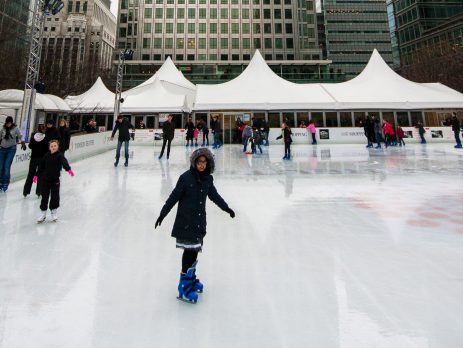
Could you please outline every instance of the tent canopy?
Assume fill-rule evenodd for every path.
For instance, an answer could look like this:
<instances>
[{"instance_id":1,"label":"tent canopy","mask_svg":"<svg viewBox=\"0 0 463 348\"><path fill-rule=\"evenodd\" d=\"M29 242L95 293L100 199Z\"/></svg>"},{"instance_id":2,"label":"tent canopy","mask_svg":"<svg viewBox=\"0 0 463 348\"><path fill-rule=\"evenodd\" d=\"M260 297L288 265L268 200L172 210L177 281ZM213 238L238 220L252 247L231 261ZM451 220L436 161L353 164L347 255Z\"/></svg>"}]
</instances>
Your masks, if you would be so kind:
<instances>
[{"instance_id":1,"label":"tent canopy","mask_svg":"<svg viewBox=\"0 0 463 348\"><path fill-rule=\"evenodd\" d=\"M267 64L257 49L250 63L246 68L239 76L232 80L221 84L211 85L198 85L195 104L195 110L232 109L278 110L287 109L326 108L333 105L333 100L325 90L318 84L297 84L287 81L275 74Z\"/></svg>"},{"instance_id":2,"label":"tent canopy","mask_svg":"<svg viewBox=\"0 0 463 348\"><path fill-rule=\"evenodd\" d=\"M52 112L70 112L71 110L64 100L59 97L53 95L47 94L41 94L37 93L35 100L35 109L42 110ZM24 95L24 90L9 89L7 90L0 91L0 104L4 108L18 109L22 108L22 106Z\"/></svg>"},{"instance_id":3,"label":"tent canopy","mask_svg":"<svg viewBox=\"0 0 463 348\"><path fill-rule=\"evenodd\" d=\"M122 97L124 101L121 105L121 113L139 112L143 112L147 113L151 112L155 113L162 112L189 112L190 110L187 104L187 97L184 95L175 94L167 90L163 85L160 80L156 78L152 83L137 87L122 93Z\"/></svg>"},{"instance_id":4,"label":"tent canopy","mask_svg":"<svg viewBox=\"0 0 463 348\"><path fill-rule=\"evenodd\" d=\"M96 81L90 89L84 93L80 95L74 96L69 96L65 98L66 102L72 110L73 113L92 113L96 112L105 113L110 113L114 112L114 104L115 94L108 90L99 76Z\"/></svg>"},{"instance_id":5,"label":"tent canopy","mask_svg":"<svg viewBox=\"0 0 463 348\"><path fill-rule=\"evenodd\" d=\"M187 79L184 76L181 71L178 70L173 62L169 56L163 64L159 70L150 78L135 88L141 87L153 83L157 78L162 82L167 82L174 85L188 89L195 90L196 86Z\"/></svg>"},{"instance_id":6,"label":"tent canopy","mask_svg":"<svg viewBox=\"0 0 463 348\"><path fill-rule=\"evenodd\" d=\"M359 75L352 79L343 83L331 84L320 84L333 98L337 105L336 109L409 109L444 108L463 108L463 94L449 88L440 84L425 84L412 82L402 77L392 70L382 58L375 48L367 65Z\"/></svg>"}]
</instances>

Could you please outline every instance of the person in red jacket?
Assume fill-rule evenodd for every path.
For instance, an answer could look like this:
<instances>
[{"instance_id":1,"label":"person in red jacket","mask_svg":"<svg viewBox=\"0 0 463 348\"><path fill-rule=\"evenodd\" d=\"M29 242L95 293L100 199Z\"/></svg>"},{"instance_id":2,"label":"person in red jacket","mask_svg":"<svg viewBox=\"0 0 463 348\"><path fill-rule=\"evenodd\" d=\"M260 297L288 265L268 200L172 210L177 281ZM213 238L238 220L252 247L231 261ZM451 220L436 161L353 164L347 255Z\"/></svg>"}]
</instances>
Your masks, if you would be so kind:
<instances>
[{"instance_id":1,"label":"person in red jacket","mask_svg":"<svg viewBox=\"0 0 463 348\"><path fill-rule=\"evenodd\" d=\"M386 120L384 120L383 125L383 131L386 139L385 143L386 147L387 147L393 144L393 139L395 135L394 129L390 123Z\"/></svg>"}]
</instances>

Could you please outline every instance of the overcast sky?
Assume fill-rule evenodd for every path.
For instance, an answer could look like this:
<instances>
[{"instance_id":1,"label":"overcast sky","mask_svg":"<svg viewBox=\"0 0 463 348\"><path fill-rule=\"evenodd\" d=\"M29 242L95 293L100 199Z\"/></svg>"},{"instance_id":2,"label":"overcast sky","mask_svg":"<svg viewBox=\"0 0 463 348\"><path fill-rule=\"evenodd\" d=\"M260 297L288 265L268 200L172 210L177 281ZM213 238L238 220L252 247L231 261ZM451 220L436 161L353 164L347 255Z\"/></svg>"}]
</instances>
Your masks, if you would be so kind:
<instances>
[{"instance_id":1,"label":"overcast sky","mask_svg":"<svg viewBox=\"0 0 463 348\"><path fill-rule=\"evenodd\" d=\"M111 0L111 10L114 15L117 16L117 13L119 0Z\"/></svg>"},{"instance_id":2,"label":"overcast sky","mask_svg":"<svg viewBox=\"0 0 463 348\"><path fill-rule=\"evenodd\" d=\"M119 0L111 0L111 10L117 17L117 13ZM317 11L320 11L320 1L322 0L316 0L316 5Z\"/></svg>"}]
</instances>

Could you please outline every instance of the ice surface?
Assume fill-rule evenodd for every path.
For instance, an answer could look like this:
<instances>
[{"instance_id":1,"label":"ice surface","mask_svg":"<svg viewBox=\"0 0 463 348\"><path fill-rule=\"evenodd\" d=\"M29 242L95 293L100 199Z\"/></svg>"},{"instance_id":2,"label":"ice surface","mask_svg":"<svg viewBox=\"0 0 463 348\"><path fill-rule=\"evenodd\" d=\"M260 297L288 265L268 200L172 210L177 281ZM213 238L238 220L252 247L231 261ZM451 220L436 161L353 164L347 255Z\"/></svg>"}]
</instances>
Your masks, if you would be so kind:
<instances>
[{"instance_id":1,"label":"ice surface","mask_svg":"<svg viewBox=\"0 0 463 348\"><path fill-rule=\"evenodd\" d=\"M170 161L156 159L159 149L131 147L132 157L128 168L112 166L114 153L110 152L72 164L76 177L62 174L60 220L36 225L40 201L35 197L22 198L23 181L13 183L8 193L0 195L0 348L105 347L112 348L149 347L463 347L463 189L462 183L463 151L453 149L451 144L410 145L385 151L367 150L362 145L293 146L294 160L282 162L282 146L265 147L265 154L253 157L244 155L238 145L216 151L217 171L214 184L238 216L233 220L212 203L208 202L208 232L198 266L198 275L206 289L195 306L176 300L181 252L170 235L176 209L165 219L160 229L154 230L154 221L180 174L187 169L190 149L173 147Z\"/></svg>"}]
</instances>

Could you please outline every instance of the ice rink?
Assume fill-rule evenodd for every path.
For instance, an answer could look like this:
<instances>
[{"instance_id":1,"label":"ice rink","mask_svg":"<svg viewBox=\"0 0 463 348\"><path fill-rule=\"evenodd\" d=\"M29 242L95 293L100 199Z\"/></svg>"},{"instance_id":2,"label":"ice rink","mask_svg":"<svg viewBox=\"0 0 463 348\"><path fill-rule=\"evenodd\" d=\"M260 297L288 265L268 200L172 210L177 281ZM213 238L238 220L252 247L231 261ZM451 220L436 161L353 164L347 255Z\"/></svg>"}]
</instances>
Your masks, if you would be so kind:
<instances>
[{"instance_id":1,"label":"ice rink","mask_svg":"<svg viewBox=\"0 0 463 348\"><path fill-rule=\"evenodd\" d=\"M160 148L132 146L129 168L113 168L114 152L109 152L71 164L76 176L72 178L62 172L60 221L36 224L40 201L34 196L22 197L23 180L12 184L8 193L0 195L0 348L50 348L239 347L356 347L463 347L463 151L454 149L452 143L368 151L363 145L293 146L293 161L282 161L283 146L264 147L264 154L252 157L243 154L240 146L228 146L216 151L217 170L214 176L217 190L237 213L234 220L212 203L208 203L208 231L196 274L206 286L196 305L176 300L181 254L170 235L176 209L172 210L159 229L154 230L155 219L181 173L188 169L191 148L173 147L170 161L156 159Z\"/></svg>"}]
</instances>

